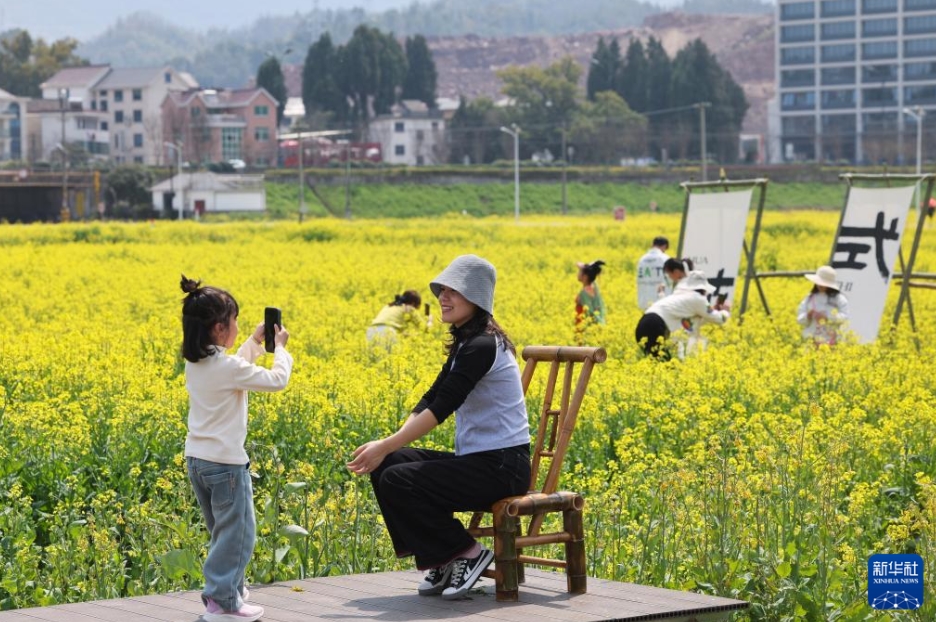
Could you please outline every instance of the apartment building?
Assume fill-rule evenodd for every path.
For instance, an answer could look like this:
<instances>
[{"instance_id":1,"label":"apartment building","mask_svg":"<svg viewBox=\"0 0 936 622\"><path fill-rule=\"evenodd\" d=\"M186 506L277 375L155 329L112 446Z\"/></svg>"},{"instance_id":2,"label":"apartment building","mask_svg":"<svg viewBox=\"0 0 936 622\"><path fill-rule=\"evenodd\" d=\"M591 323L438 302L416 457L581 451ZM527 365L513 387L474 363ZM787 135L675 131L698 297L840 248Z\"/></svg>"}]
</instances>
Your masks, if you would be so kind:
<instances>
[{"instance_id":1,"label":"apartment building","mask_svg":"<svg viewBox=\"0 0 936 622\"><path fill-rule=\"evenodd\" d=\"M143 68L113 68L93 89L97 110L108 114L110 119L111 155L116 164L137 163L160 166L165 160L165 150L163 144L162 102L170 91L184 91L198 86L191 77L168 66Z\"/></svg>"},{"instance_id":2,"label":"apartment building","mask_svg":"<svg viewBox=\"0 0 936 622\"><path fill-rule=\"evenodd\" d=\"M870 163L914 163L917 119L922 117L925 137L936 127L936 0L779 0L777 12L776 51L777 100L773 108L771 134L773 159L784 161L824 161Z\"/></svg>"},{"instance_id":3,"label":"apartment building","mask_svg":"<svg viewBox=\"0 0 936 622\"><path fill-rule=\"evenodd\" d=\"M188 162L242 161L248 166L260 168L277 165L277 100L263 88L241 89L192 89L180 92L168 92L162 103L163 141L181 145L181 158Z\"/></svg>"},{"instance_id":4,"label":"apartment building","mask_svg":"<svg viewBox=\"0 0 936 622\"><path fill-rule=\"evenodd\" d=\"M28 160L28 145L25 141L25 132L26 98L20 98L0 89L0 162L7 160Z\"/></svg>"}]
</instances>

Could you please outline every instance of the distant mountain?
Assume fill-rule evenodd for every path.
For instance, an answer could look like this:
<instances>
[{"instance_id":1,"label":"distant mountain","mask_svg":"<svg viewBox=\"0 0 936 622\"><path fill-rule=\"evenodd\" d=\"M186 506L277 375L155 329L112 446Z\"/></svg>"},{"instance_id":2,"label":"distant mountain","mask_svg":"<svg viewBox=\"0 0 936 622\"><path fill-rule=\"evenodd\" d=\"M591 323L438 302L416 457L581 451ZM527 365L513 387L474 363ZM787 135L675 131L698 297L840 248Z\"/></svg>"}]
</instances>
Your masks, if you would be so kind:
<instances>
[{"instance_id":1,"label":"distant mountain","mask_svg":"<svg viewBox=\"0 0 936 622\"><path fill-rule=\"evenodd\" d=\"M301 64L310 45L326 30L337 43L348 39L356 26L365 23L393 33L400 37L417 34L433 37L472 35L490 37L575 34L640 26L647 17L661 13L660 0L579 0L567 3L544 0L436 0L431 3L411 3L401 7L372 12L361 9L326 9L324 0L312 11L259 17L248 25L232 29L216 27L207 30L180 26L179 22L191 25L212 1L189 2L193 11L166 11L180 4L182 0L162 0L163 9L158 13L139 12L118 19L100 35L78 46L78 54L96 63L110 63L116 66L151 66L169 63L179 69L189 71L204 85L238 87L250 81L266 55L278 55L285 63ZM681 0L684 12L735 14L772 12L774 6L761 0ZM224 15L237 14L244 3L240 0L229 0ZM370 6L394 6L402 4L403 0L369 0ZM54 4L53 0L32 0L38 4ZM117 0L101 0L101 4L113 5ZM276 6L286 8L291 2L279 2ZM137 1L136 6L152 4ZM661 0L671 5L676 0Z\"/></svg>"}]
</instances>

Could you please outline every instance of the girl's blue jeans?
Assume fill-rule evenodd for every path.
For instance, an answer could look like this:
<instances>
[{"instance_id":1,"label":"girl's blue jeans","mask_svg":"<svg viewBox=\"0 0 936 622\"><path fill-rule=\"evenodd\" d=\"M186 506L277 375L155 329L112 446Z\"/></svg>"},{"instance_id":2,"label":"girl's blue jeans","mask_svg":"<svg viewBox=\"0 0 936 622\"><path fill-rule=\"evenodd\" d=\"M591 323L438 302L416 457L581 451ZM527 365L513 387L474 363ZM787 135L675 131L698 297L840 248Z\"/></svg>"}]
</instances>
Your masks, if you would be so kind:
<instances>
[{"instance_id":1,"label":"girl's blue jeans","mask_svg":"<svg viewBox=\"0 0 936 622\"><path fill-rule=\"evenodd\" d=\"M230 465L216 463L192 457L186 457L188 474L210 535L210 546L203 568L205 584L201 599L206 603L209 597L226 611L237 611L243 603L241 596L245 579L245 570L254 550L256 531L252 486L248 465Z\"/></svg>"}]
</instances>

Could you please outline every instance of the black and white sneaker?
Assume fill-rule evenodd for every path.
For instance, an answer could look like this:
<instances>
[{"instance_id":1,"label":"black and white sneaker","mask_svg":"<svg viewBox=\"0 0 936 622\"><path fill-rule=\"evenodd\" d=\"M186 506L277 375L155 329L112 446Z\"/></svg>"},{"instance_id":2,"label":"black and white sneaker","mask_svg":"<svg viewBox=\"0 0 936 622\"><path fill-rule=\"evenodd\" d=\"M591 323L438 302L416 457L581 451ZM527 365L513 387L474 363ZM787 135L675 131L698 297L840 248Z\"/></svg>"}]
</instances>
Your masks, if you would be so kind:
<instances>
[{"instance_id":1,"label":"black and white sneaker","mask_svg":"<svg viewBox=\"0 0 936 622\"><path fill-rule=\"evenodd\" d=\"M494 558L493 552L483 546L481 552L476 558L458 558L452 562L452 574L450 584L442 593L442 598L448 600L460 599L471 589L485 569L490 565Z\"/></svg>"},{"instance_id":2,"label":"black and white sneaker","mask_svg":"<svg viewBox=\"0 0 936 622\"><path fill-rule=\"evenodd\" d=\"M444 566L431 569L427 574L422 582L418 585L418 593L422 596L439 595L448 587L452 573L453 564L449 563Z\"/></svg>"}]
</instances>

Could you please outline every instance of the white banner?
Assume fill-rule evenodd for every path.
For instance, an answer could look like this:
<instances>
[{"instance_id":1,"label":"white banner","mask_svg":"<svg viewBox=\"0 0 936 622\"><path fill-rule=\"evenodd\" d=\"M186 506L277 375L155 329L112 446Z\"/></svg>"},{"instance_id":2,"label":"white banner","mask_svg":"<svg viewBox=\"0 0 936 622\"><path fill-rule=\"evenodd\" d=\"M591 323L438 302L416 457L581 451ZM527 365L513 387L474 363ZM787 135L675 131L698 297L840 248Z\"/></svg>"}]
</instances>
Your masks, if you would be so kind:
<instances>
[{"instance_id":1,"label":"white banner","mask_svg":"<svg viewBox=\"0 0 936 622\"><path fill-rule=\"evenodd\" d=\"M902 236L912 202L915 185L897 188L851 188L838 236L834 243L832 264L842 293L848 299L850 316L848 327L864 342L873 342L877 337L891 279L894 273Z\"/></svg>"},{"instance_id":2,"label":"white banner","mask_svg":"<svg viewBox=\"0 0 936 622\"><path fill-rule=\"evenodd\" d=\"M736 286L753 189L740 191L701 193L691 193L689 197L684 238L682 246L682 255L693 260L695 269L704 271L709 283L717 289L712 297L725 293L731 301Z\"/></svg>"}]
</instances>

